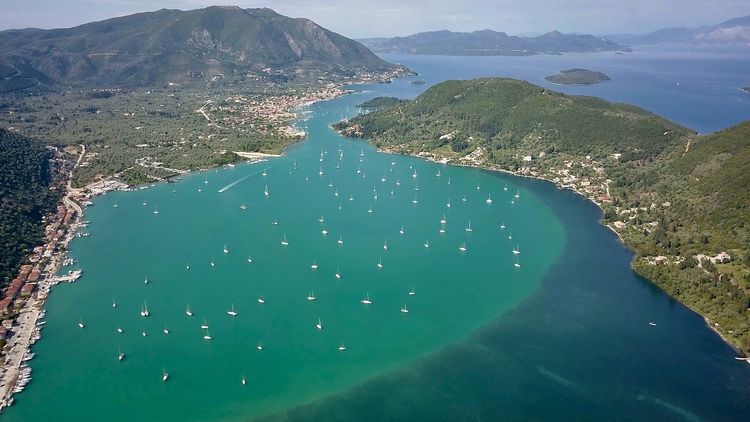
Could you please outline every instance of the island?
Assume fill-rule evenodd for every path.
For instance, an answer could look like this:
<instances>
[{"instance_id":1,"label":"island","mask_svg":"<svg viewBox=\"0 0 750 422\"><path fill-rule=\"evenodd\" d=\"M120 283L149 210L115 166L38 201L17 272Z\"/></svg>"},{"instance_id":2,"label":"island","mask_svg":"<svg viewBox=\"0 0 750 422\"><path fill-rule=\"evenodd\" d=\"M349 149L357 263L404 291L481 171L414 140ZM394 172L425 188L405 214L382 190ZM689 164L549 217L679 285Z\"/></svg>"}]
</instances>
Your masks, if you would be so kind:
<instances>
[{"instance_id":1,"label":"island","mask_svg":"<svg viewBox=\"0 0 750 422\"><path fill-rule=\"evenodd\" d=\"M549 82L562 85L592 85L601 83L610 80L610 77L603 73L585 69L575 68L573 69L563 70L555 75L546 76L545 79Z\"/></svg>"},{"instance_id":2,"label":"island","mask_svg":"<svg viewBox=\"0 0 750 422\"><path fill-rule=\"evenodd\" d=\"M615 103L588 96L565 95L524 81L501 78L487 78L463 81L446 81L428 89L414 100L378 110L334 125L343 134L367 139L382 151L413 155L437 162L483 168L551 181L561 188L576 191L603 209L603 221L635 254L632 264L634 270L704 317L709 326L744 355L750 353L750 245L750 226L746 223L750 200L747 189L747 176L750 172L750 121L707 135L702 135L635 106Z\"/></svg>"}]
</instances>

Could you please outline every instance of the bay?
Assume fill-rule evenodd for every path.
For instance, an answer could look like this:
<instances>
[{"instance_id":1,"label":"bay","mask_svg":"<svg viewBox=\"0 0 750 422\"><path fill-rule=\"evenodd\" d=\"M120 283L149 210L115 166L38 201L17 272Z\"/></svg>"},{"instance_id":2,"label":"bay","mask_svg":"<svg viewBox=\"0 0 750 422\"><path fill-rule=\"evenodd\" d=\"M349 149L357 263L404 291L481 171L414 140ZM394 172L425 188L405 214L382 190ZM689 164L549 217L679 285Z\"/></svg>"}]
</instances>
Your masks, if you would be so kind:
<instances>
[{"instance_id":1,"label":"bay","mask_svg":"<svg viewBox=\"0 0 750 422\"><path fill-rule=\"evenodd\" d=\"M77 284L57 286L48 302L48 321L32 363L34 380L2 417L8 420L94 419L129 420L237 420L269 415L271 419L539 419L630 419L635 416L668 419L730 419L747 410L749 369L696 315L629 271L630 254L612 233L598 225L600 210L581 198L544 182L377 153L364 142L337 137L328 124L357 112L356 104L379 95L412 97L439 80L485 76L514 76L544 85L542 77L567 67L590 67L613 76L611 83L590 87L553 87L562 91L632 102L701 131L711 131L743 119L748 103L735 88L744 53L717 51L676 55L655 51L620 56L607 54L520 58L385 57L415 67L421 75L389 84L361 86L362 92L311 106L300 125L309 132L309 140L289 148L285 156L262 163L187 175L182 182L100 197L88 211L91 237L74 241L71 252L86 272ZM200 326L205 316L213 339L205 342ZM137 315L145 300L152 315L147 319ZM692 81L686 93L676 87L675 80ZM438 232L444 212L447 220L445 235ZM700 68L714 76L712 82L700 77ZM160 381L163 368L171 374L168 383ZM118 348L127 354L122 363L117 361ZM427 85L410 85L413 79L427 80ZM373 304L359 303L368 292ZM188 301L195 316L184 315ZM225 314L233 304L238 317ZM707 103L716 113L700 110ZM313 290L317 301L305 300ZM314 328L319 317L325 329Z\"/></svg>"}]
</instances>

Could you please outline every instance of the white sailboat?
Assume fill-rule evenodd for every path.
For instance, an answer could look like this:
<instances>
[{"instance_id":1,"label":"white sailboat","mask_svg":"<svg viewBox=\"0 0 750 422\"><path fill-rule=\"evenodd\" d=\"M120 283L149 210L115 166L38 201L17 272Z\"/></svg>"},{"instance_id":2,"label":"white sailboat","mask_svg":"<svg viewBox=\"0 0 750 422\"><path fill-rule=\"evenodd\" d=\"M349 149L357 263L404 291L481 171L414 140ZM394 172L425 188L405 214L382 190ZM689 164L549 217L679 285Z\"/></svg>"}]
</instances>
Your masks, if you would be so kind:
<instances>
[{"instance_id":1,"label":"white sailboat","mask_svg":"<svg viewBox=\"0 0 750 422\"><path fill-rule=\"evenodd\" d=\"M121 334L122 332L123 334L123 329L120 327L118 327L117 330L117 332Z\"/></svg>"},{"instance_id":2,"label":"white sailboat","mask_svg":"<svg viewBox=\"0 0 750 422\"><path fill-rule=\"evenodd\" d=\"M341 276L340 271L338 266L337 268L337 272L335 274L335 278L337 279L341 279Z\"/></svg>"},{"instance_id":3,"label":"white sailboat","mask_svg":"<svg viewBox=\"0 0 750 422\"><path fill-rule=\"evenodd\" d=\"M445 214L444 213L440 221L441 224L446 224L447 222Z\"/></svg>"},{"instance_id":4,"label":"white sailboat","mask_svg":"<svg viewBox=\"0 0 750 422\"><path fill-rule=\"evenodd\" d=\"M269 192L267 184L266 183L264 190L264 196L268 197L269 196Z\"/></svg>"},{"instance_id":5,"label":"white sailboat","mask_svg":"<svg viewBox=\"0 0 750 422\"><path fill-rule=\"evenodd\" d=\"M328 234L329 233L327 229L323 229L321 232L324 236Z\"/></svg>"},{"instance_id":6,"label":"white sailboat","mask_svg":"<svg viewBox=\"0 0 750 422\"><path fill-rule=\"evenodd\" d=\"M447 208L451 208L452 206L450 199L449 198L446 204Z\"/></svg>"},{"instance_id":7,"label":"white sailboat","mask_svg":"<svg viewBox=\"0 0 750 422\"><path fill-rule=\"evenodd\" d=\"M516 195L515 193L514 198L519 199L520 197L520 190L517 190Z\"/></svg>"},{"instance_id":8,"label":"white sailboat","mask_svg":"<svg viewBox=\"0 0 750 422\"><path fill-rule=\"evenodd\" d=\"M345 351L346 349L346 348L343 342L342 342L340 346L338 348L339 351Z\"/></svg>"},{"instance_id":9,"label":"white sailboat","mask_svg":"<svg viewBox=\"0 0 750 422\"><path fill-rule=\"evenodd\" d=\"M256 347L258 351L262 351L263 349L263 347L262 342L259 341L258 345Z\"/></svg>"},{"instance_id":10,"label":"white sailboat","mask_svg":"<svg viewBox=\"0 0 750 422\"><path fill-rule=\"evenodd\" d=\"M163 370L162 379L163 382L166 382L168 380L169 376L169 375L164 368Z\"/></svg>"},{"instance_id":11,"label":"white sailboat","mask_svg":"<svg viewBox=\"0 0 750 422\"><path fill-rule=\"evenodd\" d=\"M384 241L383 249L386 250L388 250L388 246L387 241Z\"/></svg>"},{"instance_id":12,"label":"white sailboat","mask_svg":"<svg viewBox=\"0 0 750 422\"><path fill-rule=\"evenodd\" d=\"M459 246L459 250L462 252L465 252L467 249L466 245L467 244L463 243Z\"/></svg>"},{"instance_id":13,"label":"white sailboat","mask_svg":"<svg viewBox=\"0 0 750 422\"><path fill-rule=\"evenodd\" d=\"M505 223L503 221L500 226L500 229L504 230L506 227Z\"/></svg>"},{"instance_id":14,"label":"white sailboat","mask_svg":"<svg viewBox=\"0 0 750 422\"><path fill-rule=\"evenodd\" d=\"M487 205L488 204L492 204L493 201L491 197L491 193L486 200Z\"/></svg>"},{"instance_id":15,"label":"white sailboat","mask_svg":"<svg viewBox=\"0 0 750 422\"><path fill-rule=\"evenodd\" d=\"M383 268L382 259L383 258L379 258L379 260L377 264L376 263L377 268L381 269Z\"/></svg>"},{"instance_id":16,"label":"white sailboat","mask_svg":"<svg viewBox=\"0 0 750 422\"><path fill-rule=\"evenodd\" d=\"M468 226L464 229L468 232L472 232L474 230L471 227L471 223L469 219Z\"/></svg>"},{"instance_id":17,"label":"white sailboat","mask_svg":"<svg viewBox=\"0 0 750 422\"><path fill-rule=\"evenodd\" d=\"M122 361L124 359L125 355L121 350L122 349L118 348L118 361Z\"/></svg>"},{"instance_id":18,"label":"white sailboat","mask_svg":"<svg viewBox=\"0 0 750 422\"><path fill-rule=\"evenodd\" d=\"M83 329L85 326L82 320L83 319L79 319L79 323L78 324L79 328Z\"/></svg>"},{"instance_id":19,"label":"white sailboat","mask_svg":"<svg viewBox=\"0 0 750 422\"><path fill-rule=\"evenodd\" d=\"M312 270L316 270L320 267L318 265L314 260L312 264L310 267Z\"/></svg>"},{"instance_id":20,"label":"white sailboat","mask_svg":"<svg viewBox=\"0 0 750 422\"><path fill-rule=\"evenodd\" d=\"M323 328L323 326L320 318L319 318L315 326L318 330L322 330Z\"/></svg>"},{"instance_id":21,"label":"white sailboat","mask_svg":"<svg viewBox=\"0 0 750 422\"><path fill-rule=\"evenodd\" d=\"M223 249L223 253L227 254L231 251L228 248L226 243L225 242Z\"/></svg>"},{"instance_id":22,"label":"white sailboat","mask_svg":"<svg viewBox=\"0 0 750 422\"><path fill-rule=\"evenodd\" d=\"M417 294L416 293L414 287L412 287L410 291L408 293L409 296L413 296Z\"/></svg>"},{"instance_id":23,"label":"white sailboat","mask_svg":"<svg viewBox=\"0 0 750 422\"><path fill-rule=\"evenodd\" d=\"M230 306L230 310L226 313L230 316L235 317L239 314L235 311L235 309L232 302Z\"/></svg>"},{"instance_id":24,"label":"white sailboat","mask_svg":"<svg viewBox=\"0 0 750 422\"><path fill-rule=\"evenodd\" d=\"M424 247L426 248L429 248L430 246L429 241L427 241L424 243Z\"/></svg>"},{"instance_id":25,"label":"white sailboat","mask_svg":"<svg viewBox=\"0 0 750 422\"><path fill-rule=\"evenodd\" d=\"M163 332L166 336L167 335L169 334L169 330L165 324L165 327L163 328Z\"/></svg>"},{"instance_id":26,"label":"white sailboat","mask_svg":"<svg viewBox=\"0 0 750 422\"><path fill-rule=\"evenodd\" d=\"M153 214L159 214L158 207L155 207L155 211L154 209Z\"/></svg>"},{"instance_id":27,"label":"white sailboat","mask_svg":"<svg viewBox=\"0 0 750 422\"><path fill-rule=\"evenodd\" d=\"M209 327L205 318L204 319L204 320L200 327L202 328L200 329L208 329Z\"/></svg>"},{"instance_id":28,"label":"white sailboat","mask_svg":"<svg viewBox=\"0 0 750 422\"><path fill-rule=\"evenodd\" d=\"M418 199L416 195L415 195L414 199L412 201L413 204L417 204L418 203Z\"/></svg>"},{"instance_id":29,"label":"white sailboat","mask_svg":"<svg viewBox=\"0 0 750 422\"><path fill-rule=\"evenodd\" d=\"M260 304L265 304L265 299L261 296L262 297L258 297L257 302Z\"/></svg>"},{"instance_id":30,"label":"white sailboat","mask_svg":"<svg viewBox=\"0 0 750 422\"><path fill-rule=\"evenodd\" d=\"M267 176L267 172L265 168L264 169L262 173L262 176L265 177Z\"/></svg>"},{"instance_id":31,"label":"white sailboat","mask_svg":"<svg viewBox=\"0 0 750 422\"><path fill-rule=\"evenodd\" d=\"M445 223L442 223L441 226L440 230L439 228L439 233L443 234L444 233L446 232L445 227Z\"/></svg>"},{"instance_id":32,"label":"white sailboat","mask_svg":"<svg viewBox=\"0 0 750 422\"><path fill-rule=\"evenodd\" d=\"M344 242L341 234L340 237L337 241L337 244L342 245L343 245Z\"/></svg>"},{"instance_id":33,"label":"white sailboat","mask_svg":"<svg viewBox=\"0 0 750 422\"><path fill-rule=\"evenodd\" d=\"M203 339L208 341L212 340L212 336L211 338L210 333L207 327L206 329L206 333L203 337Z\"/></svg>"},{"instance_id":34,"label":"white sailboat","mask_svg":"<svg viewBox=\"0 0 750 422\"><path fill-rule=\"evenodd\" d=\"M147 276L145 276L144 279L144 284L148 284L149 281Z\"/></svg>"},{"instance_id":35,"label":"white sailboat","mask_svg":"<svg viewBox=\"0 0 750 422\"><path fill-rule=\"evenodd\" d=\"M194 316L193 315L193 313L190 307L190 305L188 302L186 309L185 314L190 317Z\"/></svg>"},{"instance_id":36,"label":"white sailboat","mask_svg":"<svg viewBox=\"0 0 750 422\"><path fill-rule=\"evenodd\" d=\"M402 225L399 231L400 234L403 235L404 235L405 232L403 227Z\"/></svg>"},{"instance_id":37,"label":"white sailboat","mask_svg":"<svg viewBox=\"0 0 750 422\"><path fill-rule=\"evenodd\" d=\"M247 259L248 264L249 263L253 263L253 260L251 255L249 255Z\"/></svg>"},{"instance_id":38,"label":"white sailboat","mask_svg":"<svg viewBox=\"0 0 750 422\"><path fill-rule=\"evenodd\" d=\"M518 246L513 249L513 254L516 255L520 255L520 246Z\"/></svg>"},{"instance_id":39,"label":"white sailboat","mask_svg":"<svg viewBox=\"0 0 750 422\"><path fill-rule=\"evenodd\" d=\"M145 337L147 336L147 331L146 333L145 328L142 332L142 336Z\"/></svg>"},{"instance_id":40,"label":"white sailboat","mask_svg":"<svg viewBox=\"0 0 750 422\"><path fill-rule=\"evenodd\" d=\"M359 301L363 304L368 305L372 304L372 302L369 296L369 292L367 292L365 298L364 298Z\"/></svg>"},{"instance_id":41,"label":"white sailboat","mask_svg":"<svg viewBox=\"0 0 750 422\"><path fill-rule=\"evenodd\" d=\"M244 374L243 374L241 379L241 383L242 385L246 385L246 379Z\"/></svg>"},{"instance_id":42,"label":"white sailboat","mask_svg":"<svg viewBox=\"0 0 750 422\"><path fill-rule=\"evenodd\" d=\"M210 262L210 266L213 267L215 267L215 262L213 258L212 258Z\"/></svg>"},{"instance_id":43,"label":"white sailboat","mask_svg":"<svg viewBox=\"0 0 750 422\"><path fill-rule=\"evenodd\" d=\"M310 301L314 301L318 298L314 295L314 292L312 291L310 291L307 297L307 300Z\"/></svg>"},{"instance_id":44,"label":"white sailboat","mask_svg":"<svg viewBox=\"0 0 750 422\"><path fill-rule=\"evenodd\" d=\"M112 308L116 308L117 306L117 305L114 299L113 298L112 304Z\"/></svg>"},{"instance_id":45,"label":"white sailboat","mask_svg":"<svg viewBox=\"0 0 750 422\"><path fill-rule=\"evenodd\" d=\"M324 220L324 216L321 214L320 218L317 220L321 223L322 223L326 220Z\"/></svg>"},{"instance_id":46,"label":"white sailboat","mask_svg":"<svg viewBox=\"0 0 750 422\"><path fill-rule=\"evenodd\" d=\"M403 307L399 310L403 313L408 313L409 311L407 307L406 302Z\"/></svg>"},{"instance_id":47,"label":"white sailboat","mask_svg":"<svg viewBox=\"0 0 750 422\"><path fill-rule=\"evenodd\" d=\"M286 246L288 245L288 241L285 235L283 236L283 240L281 241L281 245Z\"/></svg>"}]
</instances>

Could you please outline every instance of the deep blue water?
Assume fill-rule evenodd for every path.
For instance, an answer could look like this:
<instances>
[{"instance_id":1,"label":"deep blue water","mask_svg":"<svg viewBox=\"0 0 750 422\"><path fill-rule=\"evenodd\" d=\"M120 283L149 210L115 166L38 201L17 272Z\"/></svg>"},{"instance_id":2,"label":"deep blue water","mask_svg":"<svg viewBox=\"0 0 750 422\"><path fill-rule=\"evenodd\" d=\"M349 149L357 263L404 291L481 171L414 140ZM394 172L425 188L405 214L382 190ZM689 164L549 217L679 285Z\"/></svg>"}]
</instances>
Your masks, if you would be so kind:
<instances>
[{"instance_id":1,"label":"deep blue water","mask_svg":"<svg viewBox=\"0 0 750 422\"><path fill-rule=\"evenodd\" d=\"M524 57L456 57L400 55L381 55L388 61L404 64L418 71L420 75L414 78L426 81L427 85L409 87L398 92L405 97L416 96L430 85L449 79L464 79L493 76L521 79L565 93L596 96L612 101L634 104L702 133L713 132L750 119L750 94L742 92L739 88L750 85L750 46L720 47L706 47L664 46L640 48L630 53L571 54L556 56L545 55ZM590 86L563 86L545 82L544 77L568 68L583 68L604 72L612 79L602 84Z\"/></svg>"}]
</instances>

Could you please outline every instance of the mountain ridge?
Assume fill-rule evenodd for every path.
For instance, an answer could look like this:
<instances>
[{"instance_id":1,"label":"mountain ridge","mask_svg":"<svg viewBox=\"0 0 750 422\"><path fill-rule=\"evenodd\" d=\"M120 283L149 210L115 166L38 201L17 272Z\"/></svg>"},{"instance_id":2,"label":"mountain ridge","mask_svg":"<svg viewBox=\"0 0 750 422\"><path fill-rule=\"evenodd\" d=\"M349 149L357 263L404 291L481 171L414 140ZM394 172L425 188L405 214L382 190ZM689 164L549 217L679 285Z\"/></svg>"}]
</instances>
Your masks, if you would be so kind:
<instances>
[{"instance_id":1,"label":"mountain ridge","mask_svg":"<svg viewBox=\"0 0 750 422\"><path fill-rule=\"evenodd\" d=\"M627 51L628 49L609 40L585 34L564 34L555 30L536 37L511 36L504 32L486 29L470 32L457 32L444 30L421 32L404 37L360 39L360 41L373 51L379 53L422 54L445 55L503 55L520 56L542 54L558 54L570 52L613 51Z\"/></svg>"},{"instance_id":2,"label":"mountain ridge","mask_svg":"<svg viewBox=\"0 0 750 422\"><path fill-rule=\"evenodd\" d=\"M289 18L267 8L247 9L236 7L213 6L202 9L189 10L163 9L92 22L70 28L8 30L0 32L0 67L14 69L17 74L0 78L0 91L13 91L14 85L29 81L42 86L76 86L117 87L148 86L158 84L216 81L271 80L291 80L305 78L354 77L359 74L393 72L400 68L377 57L363 45L324 28L305 18Z\"/></svg>"}]
</instances>

